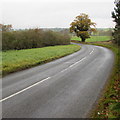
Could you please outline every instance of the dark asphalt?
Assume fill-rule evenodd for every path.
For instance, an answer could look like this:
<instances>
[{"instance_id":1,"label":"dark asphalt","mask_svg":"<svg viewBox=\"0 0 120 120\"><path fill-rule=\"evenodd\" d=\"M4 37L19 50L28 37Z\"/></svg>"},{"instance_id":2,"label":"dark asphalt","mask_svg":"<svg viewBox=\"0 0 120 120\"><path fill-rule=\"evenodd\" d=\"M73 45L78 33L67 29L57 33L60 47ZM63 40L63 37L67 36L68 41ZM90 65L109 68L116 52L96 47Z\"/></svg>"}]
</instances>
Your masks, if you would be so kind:
<instances>
[{"instance_id":1,"label":"dark asphalt","mask_svg":"<svg viewBox=\"0 0 120 120\"><path fill-rule=\"evenodd\" d=\"M2 93L3 99L1 100L2 104L3 118L85 118L92 108L105 84L110 74L113 64L114 60L114 56L112 52L106 48L96 46L88 45L82 45L82 49L75 53L52 62L22 71L11 74L3 78L2 88Z\"/></svg>"}]
</instances>

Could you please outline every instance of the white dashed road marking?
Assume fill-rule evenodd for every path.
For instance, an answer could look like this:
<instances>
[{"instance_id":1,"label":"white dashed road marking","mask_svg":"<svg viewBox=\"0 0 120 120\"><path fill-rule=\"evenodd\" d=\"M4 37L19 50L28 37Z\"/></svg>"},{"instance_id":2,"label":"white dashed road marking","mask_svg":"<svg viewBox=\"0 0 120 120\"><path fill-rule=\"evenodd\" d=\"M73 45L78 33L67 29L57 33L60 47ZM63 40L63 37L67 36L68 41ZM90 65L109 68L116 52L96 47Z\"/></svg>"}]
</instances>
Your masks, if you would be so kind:
<instances>
[{"instance_id":1,"label":"white dashed road marking","mask_svg":"<svg viewBox=\"0 0 120 120\"><path fill-rule=\"evenodd\" d=\"M26 88L25 88L22 90L11 95L1 100L0 101L1 102L2 102L17 95L35 86L51 78L52 77L48 77L44 79L36 83L35 83L32 85Z\"/></svg>"},{"instance_id":2,"label":"white dashed road marking","mask_svg":"<svg viewBox=\"0 0 120 120\"><path fill-rule=\"evenodd\" d=\"M42 83L43 82L51 78L52 77L48 77L38 82L33 84L33 85L30 86L25 88L22 90L11 95L0 100L0 102L2 102L17 95L35 86ZM71 65L67 68L61 71L60 73L65 71L79 63L87 58L88 57L85 57L80 60ZM94 48L91 53L90 51L90 54L92 54L94 50ZM68 62L67 61L67 63L68 63Z\"/></svg>"}]
</instances>

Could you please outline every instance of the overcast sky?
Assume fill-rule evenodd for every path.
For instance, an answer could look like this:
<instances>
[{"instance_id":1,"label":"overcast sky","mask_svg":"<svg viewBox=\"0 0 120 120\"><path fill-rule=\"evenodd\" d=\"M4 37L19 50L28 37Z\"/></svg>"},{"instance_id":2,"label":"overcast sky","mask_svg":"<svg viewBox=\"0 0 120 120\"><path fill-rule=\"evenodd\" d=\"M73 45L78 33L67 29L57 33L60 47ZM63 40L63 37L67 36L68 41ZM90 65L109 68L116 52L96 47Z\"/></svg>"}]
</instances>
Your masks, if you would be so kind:
<instances>
[{"instance_id":1,"label":"overcast sky","mask_svg":"<svg viewBox=\"0 0 120 120\"><path fill-rule=\"evenodd\" d=\"M18 29L39 27L43 28L44 27L51 28L56 27L65 28L70 26L70 24L74 19L77 16L81 13L85 13L89 15L92 20L92 21L97 23L97 27L101 28L102 27L107 28L114 27L114 24L111 17L111 12L113 11L114 7L114 0L1 0L2 4L1 4L0 8L2 8L2 18L0 18L0 22L4 23L5 24L12 24L13 26L13 28Z\"/></svg>"}]
</instances>

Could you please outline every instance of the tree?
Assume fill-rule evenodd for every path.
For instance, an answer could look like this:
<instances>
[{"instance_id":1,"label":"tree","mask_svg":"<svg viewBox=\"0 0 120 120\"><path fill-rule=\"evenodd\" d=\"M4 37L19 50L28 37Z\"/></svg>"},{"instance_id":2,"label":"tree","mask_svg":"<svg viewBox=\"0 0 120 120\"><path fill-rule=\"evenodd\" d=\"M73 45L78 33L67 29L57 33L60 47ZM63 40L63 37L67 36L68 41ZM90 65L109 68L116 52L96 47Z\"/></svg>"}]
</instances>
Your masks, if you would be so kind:
<instances>
[{"instance_id":1,"label":"tree","mask_svg":"<svg viewBox=\"0 0 120 120\"><path fill-rule=\"evenodd\" d=\"M120 45L120 0L115 0L114 4L115 2L115 7L113 12L112 13L112 18L115 20L112 20L116 23L115 28L113 34L113 39L114 43L118 43L116 44Z\"/></svg>"},{"instance_id":2,"label":"tree","mask_svg":"<svg viewBox=\"0 0 120 120\"><path fill-rule=\"evenodd\" d=\"M96 23L92 22L90 18L89 20L89 16L87 14L81 13L80 15L76 17L74 21L70 24L70 32L73 33L74 33L78 36L76 37L80 37L82 40L82 42L85 42L85 39L90 38L90 36L91 32L95 32L97 30L95 28L91 28L91 26L95 27Z\"/></svg>"}]
</instances>

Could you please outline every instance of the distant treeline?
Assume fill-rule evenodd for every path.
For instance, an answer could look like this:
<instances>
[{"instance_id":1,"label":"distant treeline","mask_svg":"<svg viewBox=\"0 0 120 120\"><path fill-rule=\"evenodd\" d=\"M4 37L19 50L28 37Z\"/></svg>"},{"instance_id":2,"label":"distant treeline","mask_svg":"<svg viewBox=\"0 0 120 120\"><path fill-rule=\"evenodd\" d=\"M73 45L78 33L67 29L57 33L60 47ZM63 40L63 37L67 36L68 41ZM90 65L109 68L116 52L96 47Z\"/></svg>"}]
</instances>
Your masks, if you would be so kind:
<instances>
[{"instance_id":1,"label":"distant treeline","mask_svg":"<svg viewBox=\"0 0 120 120\"><path fill-rule=\"evenodd\" d=\"M28 30L16 30L18 31L8 30L2 31L2 50L10 50L14 49L16 50L25 49L38 48L48 46L61 45L65 45L70 44L70 39L69 35L63 33L50 31L51 30L45 31L41 29L30 29Z\"/></svg>"},{"instance_id":2,"label":"distant treeline","mask_svg":"<svg viewBox=\"0 0 120 120\"><path fill-rule=\"evenodd\" d=\"M112 36L113 29L111 28L96 28L97 31L96 32L92 32L91 35L94 36ZM50 30L63 33L70 34L71 34L69 30L69 28L42 28L45 30ZM72 35L75 35L73 32Z\"/></svg>"},{"instance_id":3,"label":"distant treeline","mask_svg":"<svg viewBox=\"0 0 120 120\"><path fill-rule=\"evenodd\" d=\"M93 37L94 35L97 36L112 36L113 29L109 28L108 29L106 28L97 28L97 32L96 33L92 33Z\"/></svg>"}]
</instances>

